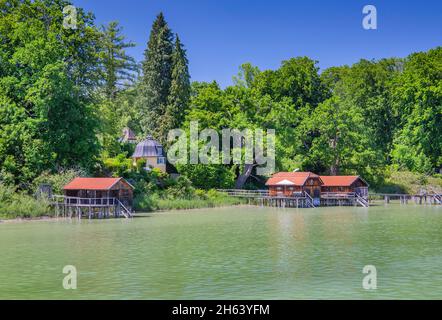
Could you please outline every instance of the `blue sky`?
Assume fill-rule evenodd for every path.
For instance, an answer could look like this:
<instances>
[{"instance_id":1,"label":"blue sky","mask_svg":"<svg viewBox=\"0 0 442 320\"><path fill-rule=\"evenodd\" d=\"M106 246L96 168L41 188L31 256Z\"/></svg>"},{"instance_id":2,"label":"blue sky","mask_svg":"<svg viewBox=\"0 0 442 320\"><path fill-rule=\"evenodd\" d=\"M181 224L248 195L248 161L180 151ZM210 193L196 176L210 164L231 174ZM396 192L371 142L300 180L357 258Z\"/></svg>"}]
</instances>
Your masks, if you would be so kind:
<instances>
[{"instance_id":1,"label":"blue sky","mask_svg":"<svg viewBox=\"0 0 442 320\"><path fill-rule=\"evenodd\" d=\"M333 66L356 63L360 58L375 59L394 56L403 57L412 52L421 51L442 45L442 1L438 0L405 1L391 0L378 1L340 0L331 1L265 0L73 0L74 4L94 13L98 24L107 23L115 19L120 22L128 39L134 41L138 46L128 51L139 61L142 60L152 23L158 13L162 10L172 30L179 34L187 49L192 80L203 81L217 80L223 87L232 83L232 76L237 74L239 65L248 61L262 69L277 69L282 60L298 56L307 56L318 61L321 69ZM376 5L378 13L378 30L363 30L362 25L363 14L361 9L368 4Z\"/></svg>"}]
</instances>

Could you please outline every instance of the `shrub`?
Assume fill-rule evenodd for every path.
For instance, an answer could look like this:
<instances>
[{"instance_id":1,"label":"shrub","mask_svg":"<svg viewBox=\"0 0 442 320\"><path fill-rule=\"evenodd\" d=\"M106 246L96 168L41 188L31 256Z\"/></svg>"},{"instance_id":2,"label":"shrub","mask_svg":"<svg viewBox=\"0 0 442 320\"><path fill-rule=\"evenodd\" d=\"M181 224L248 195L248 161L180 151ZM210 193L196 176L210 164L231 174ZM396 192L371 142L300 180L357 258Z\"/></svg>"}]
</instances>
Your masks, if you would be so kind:
<instances>
[{"instance_id":1,"label":"shrub","mask_svg":"<svg viewBox=\"0 0 442 320\"><path fill-rule=\"evenodd\" d=\"M81 169L77 169L71 168L73 169L62 169L57 173L54 174L49 172L44 172L34 180L31 191L34 193L38 190L38 187L42 184L51 184L54 194L63 194L63 187L71 181L76 177L83 177L87 175L85 171Z\"/></svg>"},{"instance_id":2,"label":"shrub","mask_svg":"<svg viewBox=\"0 0 442 320\"><path fill-rule=\"evenodd\" d=\"M15 218L19 217L24 218L39 217L49 215L51 215L51 212L48 200L46 199L36 199L22 192L18 192L14 189L10 187L0 184L0 216L7 218Z\"/></svg>"},{"instance_id":3,"label":"shrub","mask_svg":"<svg viewBox=\"0 0 442 320\"><path fill-rule=\"evenodd\" d=\"M234 171L235 167L230 168L224 165L213 165L196 164L192 165L177 165L177 169L180 174L187 177L192 183L195 188L205 189L216 188L222 188L226 189L234 187L235 182L235 178L236 176Z\"/></svg>"}]
</instances>

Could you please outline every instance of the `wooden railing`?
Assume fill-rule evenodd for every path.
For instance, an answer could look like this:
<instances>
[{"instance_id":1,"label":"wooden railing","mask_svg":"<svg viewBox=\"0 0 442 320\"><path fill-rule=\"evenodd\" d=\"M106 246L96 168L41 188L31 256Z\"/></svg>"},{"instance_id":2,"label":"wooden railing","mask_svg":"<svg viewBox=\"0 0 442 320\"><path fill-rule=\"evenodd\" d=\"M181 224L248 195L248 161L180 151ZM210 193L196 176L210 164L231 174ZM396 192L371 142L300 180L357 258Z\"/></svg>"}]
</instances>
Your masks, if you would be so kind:
<instances>
[{"instance_id":1,"label":"wooden railing","mask_svg":"<svg viewBox=\"0 0 442 320\"><path fill-rule=\"evenodd\" d=\"M231 196L244 197L268 197L269 195L269 191L267 190L253 190L233 189L217 189L218 193L219 192L225 193Z\"/></svg>"},{"instance_id":2,"label":"wooden railing","mask_svg":"<svg viewBox=\"0 0 442 320\"><path fill-rule=\"evenodd\" d=\"M369 207L369 203L368 198L364 198L364 197L358 194L355 194L357 203L358 203L362 206L365 207Z\"/></svg>"},{"instance_id":3,"label":"wooden railing","mask_svg":"<svg viewBox=\"0 0 442 320\"><path fill-rule=\"evenodd\" d=\"M60 195L54 195L52 198L52 202L56 207L60 206L71 207L114 207L117 213L122 215L126 218L132 217L132 213L119 199L110 197L104 198L85 198L75 197Z\"/></svg>"},{"instance_id":4,"label":"wooden railing","mask_svg":"<svg viewBox=\"0 0 442 320\"><path fill-rule=\"evenodd\" d=\"M54 195L53 198L54 198L54 202L60 204L73 205L82 206L80 205L89 206L114 206L118 204L118 199L114 198L86 198L76 197L66 196Z\"/></svg>"},{"instance_id":5,"label":"wooden railing","mask_svg":"<svg viewBox=\"0 0 442 320\"><path fill-rule=\"evenodd\" d=\"M337 199L341 198L344 199L353 198L357 195L353 192L321 192L321 198L330 198Z\"/></svg>"},{"instance_id":6,"label":"wooden railing","mask_svg":"<svg viewBox=\"0 0 442 320\"><path fill-rule=\"evenodd\" d=\"M306 192L304 192L305 197L309 206L313 208L315 208L314 202L312 197Z\"/></svg>"}]
</instances>

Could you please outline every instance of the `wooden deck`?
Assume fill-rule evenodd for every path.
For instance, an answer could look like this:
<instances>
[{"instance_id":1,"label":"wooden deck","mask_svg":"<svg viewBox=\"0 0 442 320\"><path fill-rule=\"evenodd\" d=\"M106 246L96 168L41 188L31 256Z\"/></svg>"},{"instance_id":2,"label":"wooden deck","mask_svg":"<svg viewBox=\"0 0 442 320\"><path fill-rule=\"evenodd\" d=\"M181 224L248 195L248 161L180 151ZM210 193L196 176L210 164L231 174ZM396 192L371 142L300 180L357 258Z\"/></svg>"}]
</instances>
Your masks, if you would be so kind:
<instances>
[{"instance_id":1,"label":"wooden deck","mask_svg":"<svg viewBox=\"0 0 442 320\"><path fill-rule=\"evenodd\" d=\"M79 219L86 217L90 219L95 218L108 218L112 216L116 218L122 217L127 218L132 218L132 212L127 208L116 198L88 198L72 197L60 195L54 195L51 204L54 206L57 217L61 216L70 218L75 217Z\"/></svg>"},{"instance_id":2,"label":"wooden deck","mask_svg":"<svg viewBox=\"0 0 442 320\"><path fill-rule=\"evenodd\" d=\"M402 194L383 194L373 193L368 195L368 197L363 197L355 193L335 192L322 192L320 199L313 199L306 193L300 193L290 197L281 195L271 196L268 190L251 190L229 189L219 189L218 191L233 197L247 198L249 203L264 206L306 208L314 208L320 206L354 206L369 207L371 203L382 199L386 204L393 200L399 200L401 204L407 204L411 202L422 205L426 204L431 205L442 205L442 195L435 193L422 195Z\"/></svg>"}]
</instances>

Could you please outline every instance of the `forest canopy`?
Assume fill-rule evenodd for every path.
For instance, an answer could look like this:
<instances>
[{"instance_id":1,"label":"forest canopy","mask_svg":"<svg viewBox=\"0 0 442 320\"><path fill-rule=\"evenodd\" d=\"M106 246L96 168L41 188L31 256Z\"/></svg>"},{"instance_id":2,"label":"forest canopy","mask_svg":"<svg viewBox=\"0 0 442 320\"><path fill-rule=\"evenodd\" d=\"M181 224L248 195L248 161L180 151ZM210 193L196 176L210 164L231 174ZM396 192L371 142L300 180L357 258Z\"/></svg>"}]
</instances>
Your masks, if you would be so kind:
<instances>
[{"instance_id":1,"label":"forest canopy","mask_svg":"<svg viewBox=\"0 0 442 320\"><path fill-rule=\"evenodd\" d=\"M276 171L306 170L322 174L359 174L374 185L381 185L390 172L409 171L427 175L438 174L442 168L442 46L425 52L412 53L407 57L376 60L362 60L350 66L337 66L320 71L317 60L307 57L296 57L283 61L277 70L261 70L249 63L241 65L232 85L222 89L217 83L191 82L186 49L181 37L172 32L163 14L159 14L148 36L144 60L139 64L125 50L136 45L124 38L123 30L116 21L104 27L97 25L92 14L77 8L77 29L63 28L63 8L71 3L64 0L0 0L0 182L26 189L36 178L44 173L76 168L94 175L115 175L106 165L112 159L128 159L131 151L118 140L124 127L130 127L140 137L151 134L165 144L168 130L176 128L186 129L191 121L198 121L201 128L210 128L220 131L224 128L276 129ZM232 187L244 169L233 165L181 166L176 169L200 188ZM261 186L266 177L257 177L253 172L247 182L248 187Z\"/></svg>"}]
</instances>

